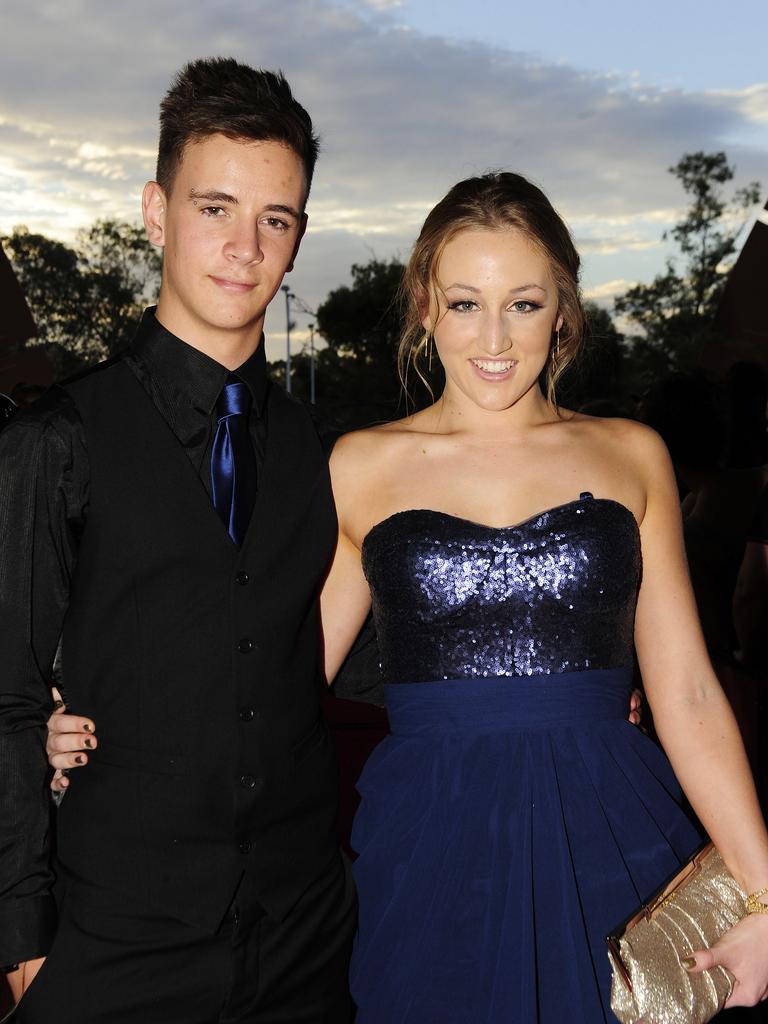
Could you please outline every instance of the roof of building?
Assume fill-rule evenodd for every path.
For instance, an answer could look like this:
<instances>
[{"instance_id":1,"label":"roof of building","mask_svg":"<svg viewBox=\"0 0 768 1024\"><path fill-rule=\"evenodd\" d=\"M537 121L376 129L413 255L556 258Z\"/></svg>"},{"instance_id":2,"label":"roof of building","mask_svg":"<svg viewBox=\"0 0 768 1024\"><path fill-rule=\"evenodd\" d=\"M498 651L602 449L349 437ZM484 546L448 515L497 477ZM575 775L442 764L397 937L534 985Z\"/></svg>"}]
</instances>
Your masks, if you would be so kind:
<instances>
[{"instance_id":1,"label":"roof of building","mask_svg":"<svg viewBox=\"0 0 768 1024\"><path fill-rule=\"evenodd\" d=\"M4 311L0 323L0 353L17 346L37 333L36 326L20 285L2 246L0 246L0 307Z\"/></svg>"}]
</instances>

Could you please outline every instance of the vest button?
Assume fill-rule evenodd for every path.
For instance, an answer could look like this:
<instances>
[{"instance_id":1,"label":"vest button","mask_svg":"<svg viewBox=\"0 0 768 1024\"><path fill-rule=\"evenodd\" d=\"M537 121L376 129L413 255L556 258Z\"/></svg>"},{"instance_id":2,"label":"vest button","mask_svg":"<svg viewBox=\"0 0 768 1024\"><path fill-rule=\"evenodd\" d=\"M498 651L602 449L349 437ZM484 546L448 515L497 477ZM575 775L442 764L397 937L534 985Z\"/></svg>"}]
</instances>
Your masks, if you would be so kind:
<instances>
[{"instance_id":1,"label":"vest button","mask_svg":"<svg viewBox=\"0 0 768 1024\"><path fill-rule=\"evenodd\" d=\"M254 644L252 640L248 638L243 638L238 641L237 646L238 651L243 654L251 652L254 648Z\"/></svg>"},{"instance_id":2,"label":"vest button","mask_svg":"<svg viewBox=\"0 0 768 1024\"><path fill-rule=\"evenodd\" d=\"M246 839L239 842L239 849L242 854L249 854L252 848L252 844L250 840Z\"/></svg>"},{"instance_id":3,"label":"vest button","mask_svg":"<svg viewBox=\"0 0 768 1024\"><path fill-rule=\"evenodd\" d=\"M240 781L241 787L248 789L255 789L260 782L261 781L250 775L245 775L241 776Z\"/></svg>"},{"instance_id":4,"label":"vest button","mask_svg":"<svg viewBox=\"0 0 768 1024\"><path fill-rule=\"evenodd\" d=\"M250 722L254 720L255 713L253 708L242 708L239 713L239 717L240 721L245 722Z\"/></svg>"},{"instance_id":5,"label":"vest button","mask_svg":"<svg viewBox=\"0 0 768 1024\"><path fill-rule=\"evenodd\" d=\"M250 580L250 577L248 573L244 571L239 571L235 577L235 581L238 585L243 586L247 585Z\"/></svg>"}]
</instances>

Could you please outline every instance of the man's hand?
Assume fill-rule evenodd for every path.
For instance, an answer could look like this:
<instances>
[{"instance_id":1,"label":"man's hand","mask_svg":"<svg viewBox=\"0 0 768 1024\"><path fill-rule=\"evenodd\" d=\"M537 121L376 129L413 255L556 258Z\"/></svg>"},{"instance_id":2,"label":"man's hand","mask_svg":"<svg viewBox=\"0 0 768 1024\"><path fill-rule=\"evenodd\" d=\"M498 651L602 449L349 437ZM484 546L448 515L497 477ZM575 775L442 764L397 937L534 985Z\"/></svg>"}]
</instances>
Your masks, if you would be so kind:
<instances>
[{"instance_id":1,"label":"man's hand","mask_svg":"<svg viewBox=\"0 0 768 1024\"><path fill-rule=\"evenodd\" d=\"M631 694L628 720L631 724L642 727L642 718L643 698L640 689L634 689Z\"/></svg>"},{"instance_id":2,"label":"man's hand","mask_svg":"<svg viewBox=\"0 0 768 1024\"><path fill-rule=\"evenodd\" d=\"M32 982L46 958L44 957L21 963L17 969L7 974L6 977L15 1003L19 1002L23 994Z\"/></svg>"},{"instance_id":3,"label":"man's hand","mask_svg":"<svg viewBox=\"0 0 768 1024\"><path fill-rule=\"evenodd\" d=\"M48 735L46 747L49 763L55 770L51 783L51 789L55 792L63 792L70 783L65 771L88 764L88 751L96 748L95 723L90 719L66 714L66 708L58 692L54 687L53 692L56 708L48 721Z\"/></svg>"}]
</instances>

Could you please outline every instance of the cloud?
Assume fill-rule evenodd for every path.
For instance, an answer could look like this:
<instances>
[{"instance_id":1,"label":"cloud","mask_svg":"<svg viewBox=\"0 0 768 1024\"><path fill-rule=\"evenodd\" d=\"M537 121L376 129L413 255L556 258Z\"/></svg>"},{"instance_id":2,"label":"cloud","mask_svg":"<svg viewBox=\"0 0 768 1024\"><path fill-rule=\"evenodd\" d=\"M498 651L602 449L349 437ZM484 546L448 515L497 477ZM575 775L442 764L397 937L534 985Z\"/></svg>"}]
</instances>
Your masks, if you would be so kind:
<instances>
[{"instance_id":1,"label":"cloud","mask_svg":"<svg viewBox=\"0 0 768 1024\"><path fill-rule=\"evenodd\" d=\"M760 125L768 124L768 83L759 83L737 90L707 91L704 95L708 97L713 104L724 104L727 108L739 110L745 119Z\"/></svg>"},{"instance_id":2,"label":"cloud","mask_svg":"<svg viewBox=\"0 0 768 1024\"><path fill-rule=\"evenodd\" d=\"M138 208L140 188L153 169L158 102L176 68L198 56L228 53L255 65L284 68L298 98L309 107L324 142L310 205L310 230L290 285L314 308L332 286L346 281L349 265L371 256L406 255L427 210L458 179L491 168L516 168L542 184L575 233L587 263L608 254L612 278L636 276L622 262L642 253L653 254L663 230L674 221L685 201L677 183L666 171L685 151L726 149L738 167L738 184L765 174L768 86L696 93L654 87L637 79L597 73L477 42L461 43L405 29L386 14L392 0L358 0L357 6L338 6L323 0L226 0L218 5L164 0L160 28L156 0L107 5L93 0L40 0L31 19L27 0L4 0L0 63L0 231L19 221L64 236L98 216L131 216Z\"/></svg>"},{"instance_id":3,"label":"cloud","mask_svg":"<svg viewBox=\"0 0 768 1024\"><path fill-rule=\"evenodd\" d=\"M636 283L622 278L607 281L598 286L585 290L584 295L585 298L604 304L608 300L612 300L625 292Z\"/></svg>"}]
</instances>

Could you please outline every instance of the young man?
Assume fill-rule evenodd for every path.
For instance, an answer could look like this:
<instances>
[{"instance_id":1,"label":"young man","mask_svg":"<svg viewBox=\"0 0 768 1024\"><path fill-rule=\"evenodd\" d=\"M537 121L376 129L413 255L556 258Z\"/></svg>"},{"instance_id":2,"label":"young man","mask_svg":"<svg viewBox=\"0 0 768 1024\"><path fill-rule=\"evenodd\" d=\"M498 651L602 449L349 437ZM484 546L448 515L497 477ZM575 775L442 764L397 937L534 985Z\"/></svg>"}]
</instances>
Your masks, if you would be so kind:
<instances>
[{"instance_id":1,"label":"young man","mask_svg":"<svg viewBox=\"0 0 768 1024\"><path fill-rule=\"evenodd\" d=\"M159 306L146 312L133 344L124 354L67 383L15 417L0 439L0 765L0 958L19 1003L17 1020L38 1023L344 1022L350 1013L345 974L355 915L354 889L335 842L336 778L333 752L318 708L318 588L335 543L336 527L325 459L309 416L266 379L262 334L265 311L299 250L317 147L310 119L280 75L254 70L230 60L204 60L186 66L163 101L157 179L144 189L143 210L149 239L165 251ZM49 673L61 635L64 690L70 711L93 718L100 728L88 772L74 779L58 814L55 858L51 852L45 757L41 738L50 708Z\"/></svg>"}]
</instances>

